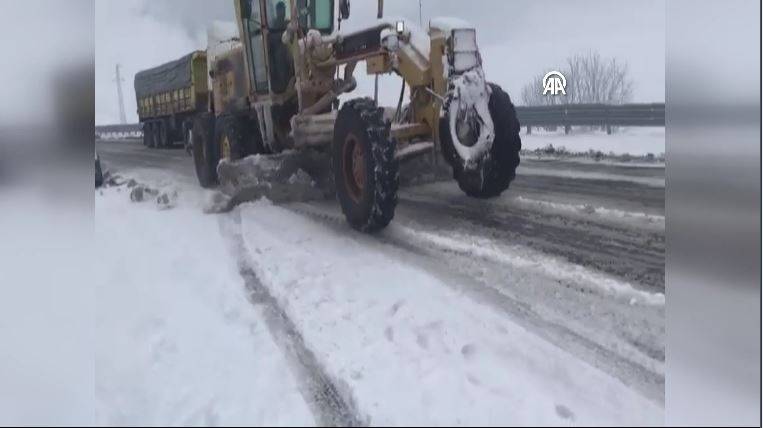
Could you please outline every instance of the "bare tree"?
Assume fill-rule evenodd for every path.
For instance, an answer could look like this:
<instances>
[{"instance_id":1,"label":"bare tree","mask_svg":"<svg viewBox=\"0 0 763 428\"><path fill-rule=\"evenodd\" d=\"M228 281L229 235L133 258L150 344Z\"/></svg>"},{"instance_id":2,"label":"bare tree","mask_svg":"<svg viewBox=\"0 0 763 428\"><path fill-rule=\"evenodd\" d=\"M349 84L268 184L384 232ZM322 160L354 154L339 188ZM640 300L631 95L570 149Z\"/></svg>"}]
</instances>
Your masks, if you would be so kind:
<instances>
[{"instance_id":1,"label":"bare tree","mask_svg":"<svg viewBox=\"0 0 763 428\"><path fill-rule=\"evenodd\" d=\"M542 79L543 72L523 87L521 95L523 103L528 106L543 105L591 103L616 104L622 104L632 100L633 82L629 76L627 63L619 61L615 58L605 59L598 52L590 51L584 54L577 54L567 58L565 68L561 71L567 79L566 96L553 96L543 95Z\"/></svg>"}]
</instances>

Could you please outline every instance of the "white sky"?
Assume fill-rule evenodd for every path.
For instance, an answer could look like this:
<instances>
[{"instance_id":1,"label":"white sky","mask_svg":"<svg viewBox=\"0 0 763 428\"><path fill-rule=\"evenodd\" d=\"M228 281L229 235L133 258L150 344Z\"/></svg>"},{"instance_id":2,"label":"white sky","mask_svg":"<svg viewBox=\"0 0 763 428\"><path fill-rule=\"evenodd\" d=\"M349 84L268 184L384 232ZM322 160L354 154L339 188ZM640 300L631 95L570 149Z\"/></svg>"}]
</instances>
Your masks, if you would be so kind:
<instances>
[{"instance_id":1,"label":"white sky","mask_svg":"<svg viewBox=\"0 0 763 428\"><path fill-rule=\"evenodd\" d=\"M635 85L633 102L660 102L665 100L665 0L511 0L422 0L422 16L424 24L434 16L454 16L468 20L476 26L487 78L501 85L518 101L521 87L540 72L562 67L566 57L574 53L598 50L602 55L627 61ZM133 83L134 73L179 57L195 49L205 49L206 27L214 20L234 21L233 2L229 0L95 0L95 82L96 124L118 123L119 113L114 75L116 62L123 66L123 87L128 122L137 121ZM357 28L375 19L376 1L353 0L351 9L353 15L343 25L343 29ZM403 16L415 22L419 19L418 2L410 0L385 0L385 16ZM395 103L400 85L393 79L385 79L382 84L381 98L383 103ZM356 95L366 95L372 86L368 81L361 81ZM361 66L356 72L356 78L365 75Z\"/></svg>"}]
</instances>

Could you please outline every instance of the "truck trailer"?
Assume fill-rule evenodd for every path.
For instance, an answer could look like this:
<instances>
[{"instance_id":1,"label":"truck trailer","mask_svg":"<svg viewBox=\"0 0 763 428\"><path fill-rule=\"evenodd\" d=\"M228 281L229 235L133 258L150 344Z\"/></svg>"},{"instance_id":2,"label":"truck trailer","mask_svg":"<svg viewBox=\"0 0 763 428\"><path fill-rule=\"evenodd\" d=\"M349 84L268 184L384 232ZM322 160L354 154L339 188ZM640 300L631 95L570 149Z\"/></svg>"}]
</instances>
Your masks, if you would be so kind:
<instances>
[{"instance_id":1,"label":"truck trailer","mask_svg":"<svg viewBox=\"0 0 763 428\"><path fill-rule=\"evenodd\" d=\"M195 51L178 59L144 71L137 73L134 82L139 120L143 128L143 144L150 148L170 147L181 140L185 145L189 144L194 117L201 112L208 111L209 92L208 87L207 56L205 51Z\"/></svg>"}]
</instances>

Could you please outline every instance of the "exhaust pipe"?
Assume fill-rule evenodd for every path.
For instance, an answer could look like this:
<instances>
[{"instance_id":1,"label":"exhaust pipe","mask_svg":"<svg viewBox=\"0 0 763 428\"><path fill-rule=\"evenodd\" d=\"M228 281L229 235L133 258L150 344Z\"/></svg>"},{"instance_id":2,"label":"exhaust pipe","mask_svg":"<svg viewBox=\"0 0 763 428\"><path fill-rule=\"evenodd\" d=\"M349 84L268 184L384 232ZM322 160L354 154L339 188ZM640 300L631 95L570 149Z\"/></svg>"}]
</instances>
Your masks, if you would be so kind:
<instances>
[{"instance_id":1,"label":"exhaust pipe","mask_svg":"<svg viewBox=\"0 0 763 428\"><path fill-rule=\"evenodd\" d=\"M383 17L383 6L384 0L378 0L378 7L377 14L377 18L380 19Z\"/></svg>"}]
</instances>

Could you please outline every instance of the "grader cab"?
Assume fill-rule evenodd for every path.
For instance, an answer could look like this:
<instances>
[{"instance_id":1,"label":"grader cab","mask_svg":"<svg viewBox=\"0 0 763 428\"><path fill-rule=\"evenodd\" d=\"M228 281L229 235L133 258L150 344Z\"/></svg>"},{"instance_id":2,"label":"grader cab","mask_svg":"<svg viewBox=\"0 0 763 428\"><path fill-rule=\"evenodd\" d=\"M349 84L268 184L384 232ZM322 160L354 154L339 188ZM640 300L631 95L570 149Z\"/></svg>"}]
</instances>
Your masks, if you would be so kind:
<instances>
[{"instance_id":1,"label":"grader cab","mask_svg":"<svg viewBox=\"0 0 763 428\"><path fill-rule=\"evenodd\" d=\"M521 146L518 121L510 98L500 87L485 80L474 27L456 18L431 19L428 32L402 20L383 20L383 0L379 0L378 22L364 29L345 33L337 28L350 16L349 0L261 0L234 0L240 43L228 51L216 56L210 70L212 81L210 112L197 117L192 135L196 172L202 187L214 186L217 181L217 165L220 159L236 160L249 155L313 148L330 152L337 196L348 222L356 229L371 232L384 228L393 218L397 199L399 162L405 159L435 150L446 158L461 189L471 197L486 198L500 195L514 178ZM368 75L394 73L402 78L398 105L386 109L377 105L377 97L350 99L339 106L339 96L356 89L355 69L363 61ZM407 103L403 98L406 86L410 89Z\"/></svg>"}]
</instances>

